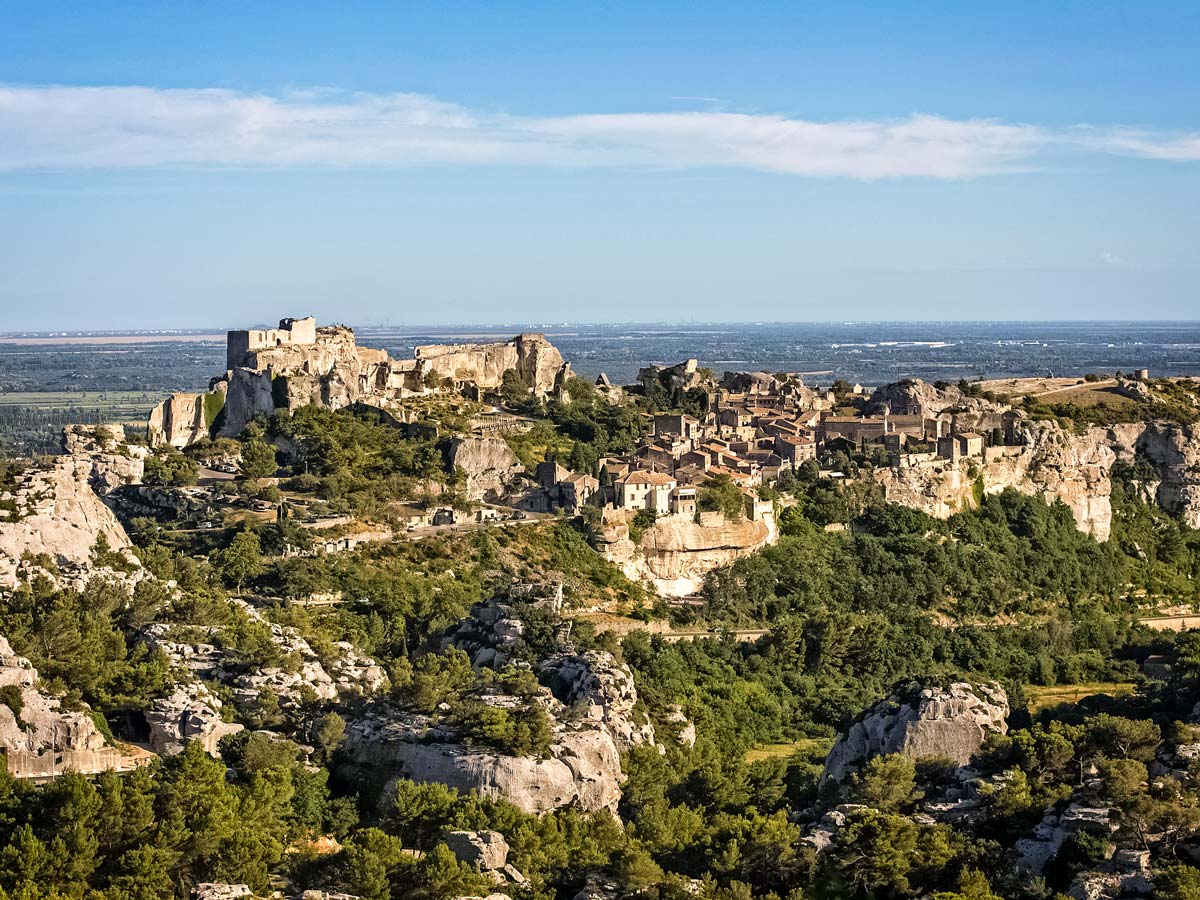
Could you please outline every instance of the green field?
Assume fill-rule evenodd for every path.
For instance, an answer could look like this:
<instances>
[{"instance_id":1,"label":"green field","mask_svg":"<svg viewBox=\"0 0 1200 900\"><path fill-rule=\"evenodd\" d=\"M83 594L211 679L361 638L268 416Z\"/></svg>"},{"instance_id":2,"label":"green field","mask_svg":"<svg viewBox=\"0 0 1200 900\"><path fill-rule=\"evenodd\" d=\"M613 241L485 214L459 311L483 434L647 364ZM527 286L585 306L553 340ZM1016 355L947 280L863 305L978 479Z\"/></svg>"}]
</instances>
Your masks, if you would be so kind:
<instances>
[{"instance_id":1,"label":"green field","mask_svg":"<svg viewBox=\"0 0 1200 900\"><path fill-rule=\"evenodd\" d=\"M827 753L832 744L832 739L819 737L815 738L807 738L792 742L760 745L747 751L744 757L745 762L750 763L773 758L789 758L794 755L802 752L811 754L818 751L822 755Z\"/></svg>"},{"instance_id":2,"label":"green field","mask_svg":"<svg viewBox=\"0 0 1200 900\"><path fill-rule=\"evenodd\" d=\"M1026 685L1025 690L1029 712L1035 713L1041 710L1065 704L1075 704L1085 697L1100 695L1119 697L1131 694L1136 687L1133 683L1113 682L1095 682L1071 685L1048 686Z\"/></svg>"},{"instance_id":3,"label":"green field","mask_svg":"<svg viewBox=\"0 0 1200 900\"><path fill-rule=\"evenodd\" d=\"M91 410L101 410L115 422L133 421L142 422L156 403L163 398L161 393L143 391L35 392L0 392L0 408L13 407L35 410L66 410L75 408Z\"/></svg>"}]
</instances>

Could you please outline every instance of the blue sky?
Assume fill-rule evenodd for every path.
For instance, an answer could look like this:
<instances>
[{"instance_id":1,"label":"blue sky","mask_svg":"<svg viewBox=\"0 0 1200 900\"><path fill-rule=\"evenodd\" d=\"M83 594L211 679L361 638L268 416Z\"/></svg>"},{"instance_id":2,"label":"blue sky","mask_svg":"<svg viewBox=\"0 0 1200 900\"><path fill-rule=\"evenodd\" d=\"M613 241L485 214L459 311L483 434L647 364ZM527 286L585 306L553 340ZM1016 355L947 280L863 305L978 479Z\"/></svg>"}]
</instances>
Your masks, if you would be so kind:
<instances>
[{"instance_id":1,"label":"blue sky","mask_svg":"<svg viewBox=\"0 0 1200 900\"><path fill-rule=\"evenodd\" d=\"M328 321L403 324L597 321L1077 318L1197 318L1200 305L1200 3L542 3L6 4L0 24L0 329L232 326L311 312Z\"/></svg>"}]
</instances>

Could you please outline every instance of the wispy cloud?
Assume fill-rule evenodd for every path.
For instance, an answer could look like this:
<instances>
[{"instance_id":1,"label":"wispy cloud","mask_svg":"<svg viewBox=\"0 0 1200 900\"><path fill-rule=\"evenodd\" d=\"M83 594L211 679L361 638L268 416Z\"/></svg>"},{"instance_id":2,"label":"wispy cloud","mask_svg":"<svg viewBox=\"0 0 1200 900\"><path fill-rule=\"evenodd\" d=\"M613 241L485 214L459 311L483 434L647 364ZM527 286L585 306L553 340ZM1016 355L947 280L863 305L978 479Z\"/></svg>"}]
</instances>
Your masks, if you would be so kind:
<instances>
[{"instance_id":1,"label":"wispy cloud","mask_svg":"<svg viewBox=\"0 0 1200 900\"><path fill-rule=\"evenodd\" d=\"M276 167L394 167L485 164L564 167L735 168L802 176L871 179L914 177L954 179L1016 171L1037 166L1044 155L1064 152L1103 153L1170 161L1200 160L1200 135L1097 128L1054 129L982 119L957 120L918 114L898 119L820 122L770 115L709 111L529 117L480 112L418 94L368 94L317 89L269 95L219 89L171 90L134 87L0 86L0 170L182 166Z\"/></svg>"}]
</instances>

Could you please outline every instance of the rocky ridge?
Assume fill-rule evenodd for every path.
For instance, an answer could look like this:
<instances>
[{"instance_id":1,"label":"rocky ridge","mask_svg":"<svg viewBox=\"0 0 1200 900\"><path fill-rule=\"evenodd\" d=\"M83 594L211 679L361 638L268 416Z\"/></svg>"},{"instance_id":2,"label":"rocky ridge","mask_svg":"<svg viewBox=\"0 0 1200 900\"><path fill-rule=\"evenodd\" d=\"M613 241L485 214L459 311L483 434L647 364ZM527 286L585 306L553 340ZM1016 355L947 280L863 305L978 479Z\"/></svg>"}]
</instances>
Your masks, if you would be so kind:
<instances>
[{"instance_id":1,"label":"rocky ridge","mask_svg":"<svg viewBox=\"0 0 1200 900\"><path fill-rule=\"evenodd\" d=\"M237 436L254 417L314 404L337 410L359 402L386 408L404 397L423 394L449 386L491 390L499 389L506 371L516 371L537 397L563 385L571 372L558 350L541 334L523 334L507 341L485 344L430 345L417 347L412 360L394 360L383 350L358 346L353 330L341 325L317 327L312 318L281 321L278 330L228 332L227 372L214 378L207 393L177 393L157 404L147 422L151 443L184 447L208 435Z\"/></svg>"},{"instance_id":2,"label":"rocky ridge","mask_svg":"<svg viewBox=\"0 0 1200 900\"><path fill-rule=\"evenodd\" d=\"M1158 475L1148 489L1148 497L1192 527L1200 527L1200 441L1194 427L1164 422L1142 422L1087 428L1077 433L1067 431L1055 422L1029 420L1022 411L983 398L968 396L955 386L940 389L917 378L879 387L867 404L868 413L908 413L939 419L958 431L1003 434L1006 446L988 447L983 458L940 459L931 454L902 457L898 465L875 470L874 476L888 500L944 518L977 504L977 491L992 494L1010 487L1023 493L1042 496L1049 501L1062 500L1071 510L1078 528L1103 541L1111 534L1111 474L1114 462L1146 461Z\"/></svg>"}]
</instances>

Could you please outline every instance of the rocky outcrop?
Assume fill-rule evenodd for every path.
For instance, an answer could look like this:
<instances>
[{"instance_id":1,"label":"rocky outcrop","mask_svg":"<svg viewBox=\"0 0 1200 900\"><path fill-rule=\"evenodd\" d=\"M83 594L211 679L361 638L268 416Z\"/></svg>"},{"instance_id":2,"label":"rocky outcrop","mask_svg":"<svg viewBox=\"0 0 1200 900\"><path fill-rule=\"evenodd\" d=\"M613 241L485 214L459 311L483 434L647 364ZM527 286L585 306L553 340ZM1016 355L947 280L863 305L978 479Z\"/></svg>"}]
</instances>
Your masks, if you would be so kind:
<instances>
[{"instance_id":1,"label":"rocky outcrop","mask_svg":"<svg viewBox=\"0 0 1200 900\"><path fill-rule=\"evenodd\" d=\"M220 646L222 629L218 626L191 626L175 627L162 623L148 625L138 634L139 641L166 654L173 664L186 670L198 679L215 680L230 687L238 704L247 707L256 707L264 695L269 694L284 707L297 707L309 698L328 702L378 693L388 684L386 673L374 660L361 654L348 642L336 642L337 656L324 663L308 642L295 629L270 622L245 601L231 598L230 603L247 617L263 625L285 661L284 665L259 667L245 671L235 651ZM207 716L197 705L187 708L202 718ZM206 698L200 698L201 704L218 711L221 705L213 706Z\"/></svg>"},{"instance_id":2,"label":"rocky outcrop","mask_svg":"<svg viewBox=\"0 0 1200 900\"><path fill-rule=\"evenodd\" d=\"M538 814L572 804L586 810L615 809L623 777L619 753L636 745L655 742L654 728L639 705L631 671L608 652L572 653L568 641L559 641L563 651L540 662L533 668L543 687L531 699L492 694L474 699L519 717L531 702L543 708L551 723L552 739L548 751L541 756L517 756L474 744L459 729L440 718L404 710L391 703L375 703L348 724L344 750L348 760L421 782L438 782L460 789L506 799L525 811ZM442 647L464 650L476 666L503 666L523 654L525 625L520 616L525 609L557 615L562 603L560 592L541 589L526 592L517 587L510 592L525 599L492 600L474 607L471 616L446 633Z\"/></svg>"},{"instance_id":3,"label":"rocky outcrop","mask_svg":"<svg viewBox=\"0 0 1200 900\"><path fill-rule=\"evenodd\" d=\"M176 392L152 409L146 425L153 445L167 445L182 448L209 436L217 414L224 405L226 384L218 382L208 394Z\"/></svg>"},{"instance_id":4,"label":"rocky outcrop","mask_svg":"<svg viewBox=\"0 0 1200 900\"><path fill-rule=\"evenodd\" d=\"M63 711L58 699L48 696L38 689L38 674L28 659L15 654L6 639L0 635L0 687L13 689L0 705L0 747L4 752L9 774L18 778L44 778L59 775L69 770L90 774L106 770L126 771L138 766L139 760L110 745L87 711Z\"/></svg>"},{"instance_id":5,"label":"rocky outcrop","mask_svg":"<svg viewBox=\"0 0 1200 900\"><path fill-rule=\"evenodd\" d=\"M540 682L547 687L558 704L571 708L573 720L592 724L608 731L622 751L641 744L655 742L654 728L644 710L640 708L631 670L609 652L596 650L575 653L569 640L559 639L559 652L538 662L533 668ZM524 642L525 625L522 615L529 611L556 617L556 630L561 634L569 631L569 623L560 619L562 604L561 585L517 585L510 589L510 596L503 600L496 598L474 607L470 616L448 631L442 642L443 648L454 647L467 653L475 666L501 667L520 655Z\"/></svg>"},{"instance_id":6,"label":"rocky outcrop","mask_svg":"<svg viewBox=\"0 0 1200 900\"><path fill-rule=\"evenodd\" d=\"M570 373L570 368L559 352L543 334L526 333L504 342L481 344L426 345L416 347L414 353L416 377L422 379L429 373L435 373L442 378L471 383L485 391L500 388L506 371L515 370L535 395L541 397L563 384Z\"/></svg>"},{"instance_id":7,"label":"rocky outcrop","mask_svg":"<svg viewBox=\"0 0 1200 900\"><path fill-rule=\"evenodd\" d=\"M1092 429L1082 435L1072 434L1051 422L1033 422L1023 426L1021 445L987 448L984 457L949 460L927 455L902 456L898 465L874 470L874 479L883 487L886 500L944 518L977 505L977 493L996 494L1010 487L1024 494L1041 496L1050 502L1061 501L1071 508L1077 527L1102 541L1108 538L1111 528L1111 469L1116 458L1103 429Z\"/></svg>"},{"instance_id":8,"label":"rocky outcrop","mask_svg":"<svg viewBox=\"0 0 1200 900\"><path fill-rule=\"evenodd\" d=\"M419 346L411 360L394 360L383 350L358 346L352 329L342 326L317 327L312 318L282 321L277 329L228 332L226 373L213 380L208 393L176 394L156 406L148 418L148 431L152 445L171 444L180 448L209 435L237 436L254 417L316 404L337 410L359 402L385 409L406 396L471 385L480 390L498 389L506 372L514 369L539 398L563 384L571 372L558 351L543 335L524 334L503 343Z\"/></svg>"},{"instance_id":9,"label":"rocky outcrop","mask_svg":"<svg viewBox=\"0 0 1200 900\"><path fill-rule=\"evenodd\" d=\"M520 477L524 470L515 453L504 439L488 437L465 437L451 439L447 453L447 462L451 471L460 471L466 476L465 492L468 499L477 500L488 498L494 499L504 494L513 480Z\"/></svg>"},{"instance_id":10,"label":"rocky outcrop","mask_svg":"<svg viewBox=\"0 0 1200 900\"><path fill-rule=\"evenodd\" d=\"M102 497L108 497L117 489L124 486L140 484L144 473L144 463L149 451L143 446L132 445L127 442L123 425L116 424L99 426L69 425L63 429L63 451L77 461L89 463L88 482L95 492Z\"/></svg>"},{"instance_id":11,"label":"rocky outcrop","mask_svg":"<svg viewBox=\"0 0 1200 900\"><path fill-rule=\"evenodd\" d=\"M1103 542L1111 531L1111 469L1114 461L1147 461L1158 475L1147 487L1147 498L1178 517L1190 527L1200 529L1200 437L1195 426L1149 421L1088 428L1074 434L1052 421L1033 421L1006 404L968 395L953 385L941 389L915 378L877 388L867 405L867 414L912 414L941 421L943 430L1002 436L1005 445L988 448L983 458L947 460L928 455L902 456L895 467L875 471L876 480L884 487L888 500L943 518L975 505L977 490L995 494L1008 487L1068 504L1079 528ZM1119 390L1151 409L1163 400L1142 381L1120 381Z\"/></svg>"},{"instance_id":12,"label":"rocky outcrop","mask_svg":"<svg viewBox=\"0 0 1200 900\"><path fill-rule=\"evenodd\" d=\"M560 702L574 709L576 716L605 728L613 737L619 749L624 751L641 744L654 744L655 738L654 729L644 711L637 708L638 697L630 669L606 651L589 651L576 655L570 654L553 657L542 662L537 668L538 676Z\"/></svg>"},{"instance_id":13,"label":"rocky outcrop","mask_svg":"<svg viewBox=\"0 0 1200 900\"><path fill-rule=\"evenodd\" d=\"M145 715L149 730L149 744L154 751L164 757L179 754L187 742L198 741L211 756L219 757L218 744L221 739L244 730L243 725L223 721L220 712L223 703L204 685L199 683L177 684L172 694L155 701Z\"/></svg>"},{"instance_id":14,"label":"rocky outcrop","mask_svg":"<svg viewBox=\"0 0 1200 900\"><path fill-rule=\"evenodd\" d=\"M462 791L475 791L484 796L505 799L527 813L538 814L573 804L584 810L615 809L621 795L620 784L623 779L618 748L612 736L603 727L577 727L564 724L566 709L549 701L545 703L555 717L553 741L545 757L511 755L487 748L468 746L457 735L440 727L435 720L379 703L348 724L343 752L350 761L420 782L438 782Z\"/></svg>"},{"instance_id":15,"label":"rocky outcrop","mask_svg":"<svg viewBox=\"0 0 1200 900\"><path fill-rule=\"evenodd\" d=\"M507 862L509 846L501 833L489 830L479 831L453 830L446 833L443 841L459 861L483 874L496 885L515 884L526 884L527 880L517 869Z\"/></svg>"},{"instance_id":16,"label":"rocky outcrop","mask_svg":"<svg viewBox=\"0 0 1200 900\"><path fill-rule=\"evenodd\" d=\"M1191 528L1200 530L1200 435L1195 427L1163 423L1115 425L1106 431L1105 436L1121 460L1130 463L1142 458L1157 471L1157 481L1147 486L1150 497L1166 510L1176 515Z\"/></svg>"},{"instance_id":17,"label":"rocky outcrop","mask_svg":"<svg viewBox=\"0 0 1200 900\"><path fill-rule=\"evenodd\" d=\"M92 481L97 475L97 460L92 455L59 455L48 466L35 466L22 475L14 490L0 497L0 501L7 501L7 508L0 508L0 588L15 586L23 555L50 557L70 583L82 584L93 570L92 552L101 537L110 549L125 557L131 566L137 563L130 551L132 543L118 520L92 487Z\"/></svg>"},{"instance_id":18,"label":"rocky outcrop","mask_svg":"<svg viewBox=\"0 0 1200 900\"><path fill-rule=\"evenodd\" d=\"M253 894L249 886L245 884L237 884L205 882L194 885L192 893L193 900L241 900L241 898L251 898Z\"/></svg>"},{"instance_id":19,"label":"rocky outcrop","mask_svg":"<svg viewBox=\"0 0 1200 900\"><path fill-rule=\"evenodd\" d=\"M958 681L943 687L913 683L872 707L837 739L827 758L823 779L840 783L874 756L901 753L911 758L948 757L960 765L965 765L979 749L989 734L1006 734L1009 705L1004 690L996 683L974 685Z\"/></svg>"},{"instance_id":20,"label":"rocky outcrop","mask_svg":"<svg viewBox=\"0 0 1200 900\"><path fill-rule=\"evenodd\" d=\"M917 378L911 378L884 385L876 389L867 402L866 414L872 417L886 413L896 415L919 415L925 419L941 419L951 428L959 432L989 433L996 429L1004 429L1010 422L1006 414L1011 416L1010 407L1006 404L968 395L954 384L941 388Z\"/></svg>"},{"instance_id":21,"label":"rocky outcrop","mask_svg":"<svg viewBox=\"0 0 1200 900\"><path fill-rule=\"evenodd\" d=\"M651 581L658 592L667 596L680 597L696 593L708 572L724 567L776 541L778 534L773 514L768 513L757 519L746 518L730 521L718 513L702 514L700 523L687 515L662 516L645 530L637 544L630 540L628 512L606 509L603 522L595 540L596 548L606 559L618 565L626 576L636 581Z\"/></svg>"}]
</instances>

